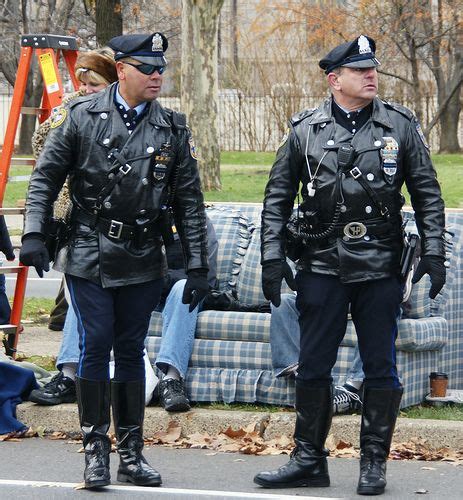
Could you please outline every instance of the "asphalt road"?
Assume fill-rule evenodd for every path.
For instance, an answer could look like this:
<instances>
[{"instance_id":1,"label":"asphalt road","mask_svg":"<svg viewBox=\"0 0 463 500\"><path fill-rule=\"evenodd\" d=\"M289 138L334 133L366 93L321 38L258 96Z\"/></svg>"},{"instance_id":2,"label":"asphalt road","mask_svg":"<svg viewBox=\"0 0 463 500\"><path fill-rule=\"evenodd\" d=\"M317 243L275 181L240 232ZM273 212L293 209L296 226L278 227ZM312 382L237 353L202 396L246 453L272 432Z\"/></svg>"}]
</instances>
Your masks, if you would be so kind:
<instances>
[{"instance_id":1,"label":"asphalt road","mask_svg":"<svg viewBox=\"0 0 463 500\"><path fill-rule=\"evenodd\" d=\"M30 266L28 273L28 277L26 291L26 297L34 297L55 298L57 294L63 274L52 270L46 273L45 273L43 278L39 278L34 268ZM6 274L6 289L8 298L13 296L16 283L16 274ZM3 265L18 265L18 259L10 263L5 261ZM18 252L16 249L15 253L17 256Z\"/></svg>"},{"instance_id":2,"label":"asphalt road","mask_svg":"<svg viewBox=\"0 0 463 500\"><path fill-rule=\"evenodd\" d=\"M116 454L111 454L111 471L113 484L101 491L84 491L75 489L82 479L84 456L78 452L80 445L61 440L32 438L14 442L1 442L0 447L0 499L20 499L49 500L67 498L105 498L111 496L116 498L204 499L235 499L256 498L281 499L298 497L331 499L350 498L362 498L355 494L358 472L358 460L342 458L329 459L331 488L299 488L283 490L265 490L253 484L252 479L257 472L279 466L287 460L287 456L256 456L231 453L215 453L208 450L179 450L157 446L145 448L145 458L162 473L163 486L159 488L144 488L116 482L118 460ZM385 493L381 498L398 500L415 498L422 493L426 499L462 499L463 479L462 469L445 462L391 461L388 465L388 485Z\"/></svg>"}]
</instances>

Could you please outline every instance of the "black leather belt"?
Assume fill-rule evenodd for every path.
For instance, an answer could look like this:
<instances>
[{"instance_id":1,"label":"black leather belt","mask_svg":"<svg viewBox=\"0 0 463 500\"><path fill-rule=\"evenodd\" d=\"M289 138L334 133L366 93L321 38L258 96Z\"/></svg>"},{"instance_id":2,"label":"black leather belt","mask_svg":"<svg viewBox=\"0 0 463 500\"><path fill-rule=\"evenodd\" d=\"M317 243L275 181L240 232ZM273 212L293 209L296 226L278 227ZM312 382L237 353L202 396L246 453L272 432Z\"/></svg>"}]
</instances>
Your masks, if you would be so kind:
<instances>
[{"instance_id":1,"label":"black leather belt","mask_svg":"<svg viewBox=\"0 0 463 500\"><path fill-rule=\"evenodd\" d=\"M143 231L143 236L148 237L160 234L154 224L146 225L139 228L136 226L128 224L115 220L111 220L100 217L79 209L74 212L71 220L91 227L109 237L118 240L135 240L138 236L138 232Z\"/></svg>"}]
</instances>

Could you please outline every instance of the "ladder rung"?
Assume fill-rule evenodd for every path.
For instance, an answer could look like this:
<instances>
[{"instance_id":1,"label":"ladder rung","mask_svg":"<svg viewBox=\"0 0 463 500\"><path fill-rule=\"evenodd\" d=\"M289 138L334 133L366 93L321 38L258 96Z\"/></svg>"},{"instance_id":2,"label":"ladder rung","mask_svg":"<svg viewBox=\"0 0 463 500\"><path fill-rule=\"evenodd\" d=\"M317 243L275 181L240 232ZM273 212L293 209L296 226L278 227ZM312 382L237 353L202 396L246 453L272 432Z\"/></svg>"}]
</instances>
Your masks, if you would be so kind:
<instances>
[{"instance_id":1,"label":"ladder rung","mask_svg":"<svg viewBox=\"0 0 463 500\"><path fill-rule=\"evenodd\" d=\"M23 107L25 106L21 107L21 112L22 114L31 115L38 115L47 111L47 110L43 108L31 107Z\"/></svg>"},{"instance_id":2,"label":"ladder rung","mask_svg":"<svg viewBox=\"0 0 463 500\"><path fill-rule=\"evenodd\" d=\"M35 166L36 161L34 158L30 158L12 157L11 160L10 165L19 166Z\"/></svg>"},{"instance_id":3,"label":"ladder rung","mask_svg":"<svg viewBox=\"0 0 463 500\"><path fill-rule=\"evenodd\" d=\"M18 208L6 208L0 207L0 215L6 215L4 216L13 215L24 215L25 211L25 209L24 207Z\"/></svg>"},{"instance_id":4,"label":"ladder rung","mask_svg":"<svg viewBox=\"0 0 463 500\"><path fill-rule=\"evenodd\" d=\"M5 325L0 325L0 331L1 331L6 334L10 334L15 333L18 327L18 325L8 324L3 324Z\"/></svg>"},{"instance_id":5,"label":"ladder rung","mask_svg":"<svg viewBox=\"0 0 463 500\"><path fill-rule=\"evenodd\" d=\"M26 269L26 266L1 266L0 269L0 274L13 274L21 272L22 270Z\"/></svg>"}]
</instances>

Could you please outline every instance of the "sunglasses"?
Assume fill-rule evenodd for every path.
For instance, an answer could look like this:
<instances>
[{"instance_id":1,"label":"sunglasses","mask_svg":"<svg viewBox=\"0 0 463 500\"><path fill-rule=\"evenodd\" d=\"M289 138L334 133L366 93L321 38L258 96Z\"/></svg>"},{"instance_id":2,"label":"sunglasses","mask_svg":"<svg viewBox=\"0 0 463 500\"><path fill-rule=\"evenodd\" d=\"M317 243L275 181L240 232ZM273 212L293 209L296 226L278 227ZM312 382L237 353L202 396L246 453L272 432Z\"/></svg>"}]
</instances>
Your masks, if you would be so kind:
<instances>
[{"instance_id":1,"label":"sunglasses","mask_svg":"<svg viewBox=\"0 0 463 500\"><path fill-rule=\"evenodd\" d=\"M139 64L135 64L128 62L124 62L124 63L134 67L135 68L142 73L146 75L150 75L156 72L156 71L161 75L163 74L166 68L166 66L159 66L143 63Z\"/></svg>"}]
</instances>

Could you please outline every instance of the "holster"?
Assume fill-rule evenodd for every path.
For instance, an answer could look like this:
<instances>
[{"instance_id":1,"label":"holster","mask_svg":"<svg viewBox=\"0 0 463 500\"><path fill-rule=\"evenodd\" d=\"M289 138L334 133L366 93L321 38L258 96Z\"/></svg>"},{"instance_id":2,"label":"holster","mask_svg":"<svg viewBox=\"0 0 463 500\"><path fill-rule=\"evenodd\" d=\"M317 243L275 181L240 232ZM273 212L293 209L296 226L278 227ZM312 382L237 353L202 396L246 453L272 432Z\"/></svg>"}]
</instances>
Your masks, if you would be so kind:
<instances>
[{"instance_id":1,"label":"holster","mask_svg":"<svg viewBox=\"0 0 463 500\"><path fill-rule=\"evenodd\" d=\"M54 261L59 251L62 247L68 241L70 233L70 226L64 219L58 219L51 217L46 227L45 236L45 245L47 249L50 259L50 263Z\"/></svg>"}]
</instances>

